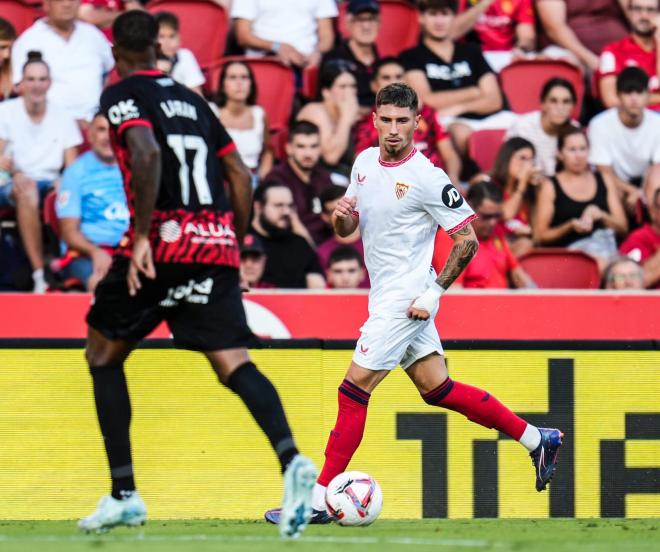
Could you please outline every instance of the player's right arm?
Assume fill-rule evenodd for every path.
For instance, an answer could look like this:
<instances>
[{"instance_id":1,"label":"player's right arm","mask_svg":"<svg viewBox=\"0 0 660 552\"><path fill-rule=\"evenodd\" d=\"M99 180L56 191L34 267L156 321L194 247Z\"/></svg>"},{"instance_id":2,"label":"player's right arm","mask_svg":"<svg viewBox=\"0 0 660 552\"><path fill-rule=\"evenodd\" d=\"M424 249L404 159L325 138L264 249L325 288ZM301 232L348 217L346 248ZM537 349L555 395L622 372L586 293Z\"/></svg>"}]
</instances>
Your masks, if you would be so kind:
<instances>
[{"instance_id":1,"label":"player's right arm","mask_svg":"<svg viewBox=\"0 0 660 552\"><path fill-rule=\"evenodd\" d=\"M355 209L357 202L357 198L344 196L339 201L332 215L332 222L335 233L341 237L346 237L352 234L357 229L359 222Z\"/></svg>"}]
</instances>

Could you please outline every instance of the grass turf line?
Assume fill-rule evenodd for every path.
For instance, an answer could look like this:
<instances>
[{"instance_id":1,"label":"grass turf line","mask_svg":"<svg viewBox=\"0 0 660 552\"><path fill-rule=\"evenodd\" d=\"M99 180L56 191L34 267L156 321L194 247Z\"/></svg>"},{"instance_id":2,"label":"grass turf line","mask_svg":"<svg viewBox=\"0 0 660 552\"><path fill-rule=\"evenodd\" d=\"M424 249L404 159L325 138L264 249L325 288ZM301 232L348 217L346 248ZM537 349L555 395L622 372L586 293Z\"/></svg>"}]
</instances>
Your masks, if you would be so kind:
<instances>
[{"instance_id":1,"label":"grass turf line","mask_svg":"<svg viewBox=\"0 0 660 552\"><path fill-rule=\"evenodd\" d=\"M74 522L58 521L14 522L0 520L0 551L7 552L35 550L47 552L75 552L84 550L159 552L182 551L191 552L222 551L253 552L305 551L316 552L370 552L470 550L481 551L570 552L660 552L660 520L647 519L579 520L568 519L518 520L379 520L368 528L345 528L337 526L311 526L297 542L279 540L276 528L261 521L231 521L209 520L179 521L152 521L140 529L119 528L102 535L86 535L77 531Z\"/></svg>"}]
</instances>

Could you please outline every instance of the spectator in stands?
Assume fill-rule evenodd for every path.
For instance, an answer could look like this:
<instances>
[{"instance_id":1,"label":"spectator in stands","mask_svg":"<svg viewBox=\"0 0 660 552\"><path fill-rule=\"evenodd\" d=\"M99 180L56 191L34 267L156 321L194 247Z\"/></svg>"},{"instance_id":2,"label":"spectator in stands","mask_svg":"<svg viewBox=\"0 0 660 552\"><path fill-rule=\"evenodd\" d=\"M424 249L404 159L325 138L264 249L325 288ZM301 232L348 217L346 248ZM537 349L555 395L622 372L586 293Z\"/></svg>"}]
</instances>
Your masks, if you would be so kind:
<instances>
[{"instance_id":1,"label":"spectator in stands","mask_svg":"<svg viewBox=\"0 0 660 552\"><path fill-rule=\"evenodd\" d=\"M492 181L499 187L503 195L502 208L502 219L504 232L515 256L520 257L531 249L533 245L530 214L535 201L537 187L542 179L542 175L535 163L535 150L533 144L524 138L514 137L506 141L499 150L491 172Z\"/></svg>"},{"instance_id":2,"label":"spectator in stands","mask_svg":"<svg viewBox=\"0 0 660 552\"><path fill-rule=\"evenodd\" d=\"M464 270L462 282L464 288L535 288L536 286L531 278L519 265L498 225L503 216L502 203L503 199L501 190L495 183L482 181L472 185L467 192L467 201L478 216L472 224L479 241L479 250L477 254Z\"/></svg>"},{"instance_id":3,"label":"spectator in stands","mask_svg":"<svg viewBox=\"0 0 660 552\"><path fill-rule=\"evenodd\" d=\"M24 248L33 270L34 292L43 293L47 287L43 271L44 265L42 239L42 229L39 213L40 201L50 189L56 186L62 166L69 166L77 157L77 147L83 140L73 117L66 111L60 109L46 98L51 84L51 77L48 65L43 61L40 53L29 52L28 61L23 65L20 87L21 97L0 103L0 165L11 173L11 180L0 187L0 207L15 206L18 226Z\"/></svg>"},{"instance_id":4,"label":"spectator in stands","mask_svg":"<svg viewBox=\"0 0 660 552\"><path fill-rule=\"evenodd\" d=\"M0 102L15 95L15 89L13 83L11 65L11 54L12 46L16 38L16 31L10 22L0 17Z\"/></svg>"},{"instance_id":5,"label":"spectator in stands","mask_svg":"<svg viewBox=\"0 0 660 552\"><path fill-rule=\"evenodd\" d=\"M644 70L649 78L649 88L650 94L649 103L652 110L660 110L660 80L658 76L657 45L660 38L660 31L656 23L660 6L658 0L630 0L626 10L632 33L617 42L606 45L600 56L598 75L598 89L601 101L606 108L614 107L620 105L616 85L616 77L625 67L636 66Z\"/></svg>"},{"instance_id":6,"label":"spectator in stands","mask_svg":"<svg viewBox=\"0 0 660 552\"><path fill-rule=\"evenodd\" d=\"M467 41L476 42L480 45L486 60L493 70L499 73L502 68L511 63L514 58L527 56L536 49L535 18L531 0L459 0L459 10L452 27L452 34L455 40L465 36Z\"/></svg>"},{"instance_id":7,"label":"spectator in stands","mask_svg":"<svg viewBox=\"0 0 660 552\"><path fill-rule=\"evenodd\" d=\"M342 39L338 46L324 55L321 66L330 60L341 59L353 64L358 90L358 100L361 110L361 114L371 113L375 102L375 94L372 88L371 83L375 70L375 65L380 57L376 45L380 24L380 8L378 0L348 0L347 7L346 24L349 35L349 39Z\"/></svg>"},{"instance_id":8,"label":"spectator in stands","mask_svg":"<svg viewBox=\"0 0 660 552\"><path fill-rule=\"evenodd\" d=\"M413 137L416 148L432 161L434 165L444 169L453 183L458 183L462 165L461 160L453 145L449 136L439 121L434 110L430 106L422 104L419 109L419 121ZM374 94L383 87L391 83L403 81L404 69L400 62L394 57L381 58L375 65L371 87ZM378 135L373 122L374 109L372 105L371 111L358 122L354 130L355 152L358 154L369 147L374 147L378 145Z\"/></svg>"},{"instance_id":9,"label":"spectator in stands","mask_svg":"<svg viewBox=\"0 0 660 552\"><path fill-rule=\"evenodd\" d=\"M333 235L332 228L327 225L321 217L322 209L321 196L324 191L333 185L330 174L319 166L319 162L321 155L321 143L319 129L316 125L308 121L296 121L290 129L286 146L286 161L275 167L267 176L267 180L274 180L282 183L289 187L293 195L296 211L300 220L307 230L315 244L319 244Z\"/></svg>"},{"instance_id":10,"label":"spectator in stands","mask_svg":"<svg viewBox=\"0 0 660 552\"><path fill-rule=\"evenodd\" d=\"M651 222L633 231L621 245L620 252L635 261L642 264L644 271L644 278L645 286L660 289L660 186L656 186L647 192L648 198L647 203Z\"/></svg>"},{"instance_id":11,"label":"spectator in stands","mask_svg":"<svg viewBox=\"0 0 660 552\"><path fill-rule=\"evenodd\" d=\"M541 39L542 53L553 58L567 58L576 62L594 72L598 69L599 55L605 45L621 39L627 34L626 22L621 7L623 0L545 0L536 0L536 8L543 32Z\"/></svg>"},{"instance_id":12,"label":"spectator in stands","mask_svg":"<svg viewBox=\"0 0 660 552\"><path fill-rule=\"evenodd\" d=\"M249 65L241 61L233 61L224 65L219 78L217 98L218 116L235 143L243 160L255 177L255 181L262 179L272 168L274 158L270 138L268 118L263 108L256 104L257 89L254 75Z\"/></svg>"},{"instance_id":13,"label":"spectator in stands","mask_svg":"<svg viewBox=\"0 0 660 552\"><path fill-rule=\"evenodd\" d=\"M660 163L660 119L657 114L647 109L649 97L648 87L649 77L640 67L625 67L616 78L618 105L603 112L592 119L589 126L589 136L591 144L590 162L598 167L600 171L614 181L628 211L633 214L642 195L641 188L645 174L652 165Z\"/></svg>"},{"instance_id":14,"label":"spectator in stands","mask_svg":"<svg viewBox=\"0 0 660 552\"><path fill-rule=\"evenodd\" d=\"M78 16L80 20L94 25L101 30L110 41L112 37L111 28L114 21L122 12L134 9L143 9L143 5L146 4L146 0L81 0L78 12Z\"/></svg>"},{"instance_id":15,"label":"spectator in stands","mask_svg":"<svg viewBox=\"0 0 660 552\"><path fill-rule=\"evenodd\" d=\"M247 234L245 237L241 246L240 261L240 274L241 284L244 290L264 288L272 288L273 286L262 280L264 273L267 259L264 247L260 238L254 234Z\"/></svg>"},{"instance_id":16,"label":"spectator in stands","mask_svg":"<svg viewBox=\"0 0 660 552\"><path fill-rule=\"evenodd\" d=\"M49 93L49 99L66 109L78 120L84 123L90 121L97 110L100 96L105 78L114 65L110 44L103 34L94 26L77 19L79 0L44 0L45 18L40 19L19 36L12 49L12 63L14 84L20 82L22 75L22 69L29 51L39 51L50 67L53 84Z\"/></svg>"},{"instance_id":17,"label":"spectator in stands","mask_svg":"<svg viewBox=\"0 0 660 552\"><path fill-rule=\"evenodd\" d=\"M318 65L322 54L330 50L334 42L333 18L337 16L337 6L335 0L317 0L313 2L295 2L275 0L241 0L232 3L231 17L235 19L235 33L239 45L247 49L247 55L263 55L269 53L276 55L284 64L299 68Z\"/></svg>"},{"instance_id":18,"label":"spectator in stands","mask_svg":"<svg viewBox=\"0 0 660 552\"><path fill-rule=\"evenodd\" d=\"M608 176L591 170L588 163L589 151L589 143L583 130L570 126L559 135L558 169L556 175L542 183L537 199L535 214L532 221L535 242L541 245L549 245L581 250L594 256L600 263L601 268L616 252L616 242L615 235L624 236L627 230L627 220L614 183Z\"/></svg>"},{"instance_id":19,"label":"spectator in stands","mask_svg":"<svg viewBox=\"0 0 660 552\"><path fill-rule=\"evenodd\" d=\"M341 246L333 251L329 258L328 267L326 271L326 277L329 288L338 289L357 289L364 280L366 271L365 271L362 257L356 250L349 246Z\"/></svg>"},{"instance_id":20,"label":"spectator in stands","mask_svg":"<svg viewBox=\"0 0 660 552\"><path fill-rule=\"evenodd\" d=\"M128 227L129 213L121 175L111 146L108 120L101 114L97 114L92 121L88 131L88 139L91 149L79 157L64 172L57 196L56 209L62 237L68 249L60 263L63 278L76 278L90 291L94 290L98 282L105 276L111 265L113 250L119 243Z\"/></svg>"},{"instance_id":21,"label":"spectator in stands","mask_svg":"<svg viewBox=\"0 0 660 552\"><path fill-rule=\"evenodd\" d=\"M467 153L469 136L476 130L491 128L508 128L516 117L511 112L503 111L503 98L496 76L484 58L478 45L452 42L451 30L456 12L456 0L421 0L419 4L422 39L419 45L402 53L400 58L406 70L405 81L416 90L421 102L436 110L441 122L448 130L459 153L464 157Z\"/></svg>"},{"instance_id":22,"label":"spectator in stands","mask_svg":"<svg viewBox=\"0 0 660 552\"><path fill-rule=\"evenodd\" d=\"M359 106L357 98L357 86L355 77L349 64L342 60L333 60L325 64L320 73L319 80L322 101L309 103L301 109L297 116L297 120L307 120L317 125L320 131L322 165L332 173L334 182L340 184L347 185L354 157L354 147L352 143L352 129L359 117Z\"/></svg>"},{"instance_id":23,"label":"spectator in stands","mask_svg":"<svg viewBox=\"0 0 660 552\"><path fill-rule=\"evenodd\" d=\"M557 136L563 129L572 124L578 125L570 119L577 100L576 91L570 82L562 78L554 77L547 81L542 88L540 100L540 111L535 111L520 115L507 132L506 139L517 136L527 139L535 146L537 163L544 175L551 176L555 174L557 151Z\"/></svg>"},{"instance_id":24,"label":"spectator in stands","mask_svg":"<svg viewBox=\"0 0 660 552\"><path fill-rule=\"evenodd\" d=\"M189 49L181 48L181 39L179 27L180 23L178 17L172 12L162 11L154 14L159 27L158 39L160 47L160 52L171 60L171 68L169 73L173 79L201 95L202 93L202 87L205 82L205 78L193 53Z\"/></svg>"},{"instance_id":25,"label":"spectator in stands","mask_svg":"<svg viewBox=\"0 0 660 552\"><path fill-rule=\"evenodd\" d=\"M291 190L284 184L274 181L266 181L255 190L254 199L254 214L251 232L261 238L267 257L263 280L279 288L325 288L325 282L316 253L304 238L293 232L293 220L295 216L295 206Z\"/></svg>"},{"instance_id":26,"label":"spectator in stands","mask_svg":"<svg viewBox=\"0 0 660 552\"><path fill-rule=\"evenodd\" d=\"M637 290L644 289L644 271L638 262L626 257L618 257L609 263L604 271L602 281L601 288L611 290Z\"/></svg>"}]
</instances>

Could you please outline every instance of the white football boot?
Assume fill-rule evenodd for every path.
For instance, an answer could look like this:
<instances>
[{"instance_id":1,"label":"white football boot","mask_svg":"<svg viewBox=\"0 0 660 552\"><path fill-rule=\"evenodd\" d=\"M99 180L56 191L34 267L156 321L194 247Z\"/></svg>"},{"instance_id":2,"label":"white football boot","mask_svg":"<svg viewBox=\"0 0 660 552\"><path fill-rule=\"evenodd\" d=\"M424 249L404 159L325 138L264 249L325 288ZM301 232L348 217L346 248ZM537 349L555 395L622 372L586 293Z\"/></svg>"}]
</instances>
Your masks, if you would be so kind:
<instances>
[{"instance_id":1,"label":"white football boot","mask_svg":"<svg viewBox=\"0 0 660 552\"><path fill-rule=\"evenodd\" d=\"M130 497L123 500L118 500L109 495L103 496L99 501L96 510L88 516L79 520L78 524L78 528L87 532L105 532L116 526L127 526L132 527L143 525L146 521L147 513L145 504L139 495L135 490Z\"/></svg>"},{"instance_id":2,"label":"white football boot","mask_svg":"<svg viewBox=\"0 0 660 552\"><path fill-rule=\"evenodd\" d=\"M312 515L312 493L317 476L316 467L310 459L298 454L293 459L288 466L284 474L284 495L279 523L280 535L285 538L296 538L306 529Z\"/></svg>"}]
</instances>

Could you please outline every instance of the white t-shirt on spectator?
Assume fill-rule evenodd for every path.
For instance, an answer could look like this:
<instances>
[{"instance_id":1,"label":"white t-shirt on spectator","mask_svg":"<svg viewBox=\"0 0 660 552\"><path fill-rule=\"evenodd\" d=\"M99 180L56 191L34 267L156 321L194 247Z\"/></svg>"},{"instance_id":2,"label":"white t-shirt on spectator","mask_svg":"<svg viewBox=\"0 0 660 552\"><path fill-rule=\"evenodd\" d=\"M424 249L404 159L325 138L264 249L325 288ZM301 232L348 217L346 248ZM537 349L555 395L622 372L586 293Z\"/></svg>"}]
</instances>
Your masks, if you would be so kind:
<instances>
[{"instance_id":1,"label":"white t-shirt on spectator","mask_svg":"<svg viewBox=\"0 0 660 552\"><path fill-rule=\"evenodd\" d=\"M176 52L177 60L172 69L171 77L178 82L190 88L201 86L205 83L205 78L193 53L189 49L181 48Z\"/></svg>"},{"instance_id":2,"label":"white t-shirt on spectator","mask_svg":"<svg viewBox=\"0 0 660 552\"><path fill-rule=\"evenodd\" d=\"M263 150L264 128L264 111L261 106L255 105L251 107L253 122L253 127L249 129L237 129L225 127L235 144L238 151L243 161L250 170L255 171L258 169L261 155Z\"/></svg>"},{"instance_id":3,"label":"white t-shirt on spectator","mask_svg":"<svg viewBox=\"0 0 660 552\"><path fill-rule=\"evenodd\" d=\"M48 97L55 103L68 109L76 119L91 120L97 109L105 75L115 66L110 44L104 35L93 25L78 20L75 24L75 29L67 41L57 33L43 18L37 21L22 34L13 45L11 62L13 70L13 83L22 81L22 70L29 51L40 51L44 60L50 67L52 82Z\"/></svg>"},{"instance_id":4,"label":"white t-shirt on spectator","mask_svg":"<svg viewBox=\"0 0 660 552\"><path fill-rule=\"evenodd\" d=\"M645 110L642 122L637 128L626 127L621 121L618 114L618 108L614 107L607 110L593 118L589 125L590 155L589 162L595 165L611 166L617 176L627 181L642 177L651 164L660 163L660 115L650 110Z\"/></svg>"},{"instance_id":5,"label":"white t-shirt on spectator","mask_svg":"<svg viewBox=\"0 0 660 552\"><path fill-rule=\"evenodd\" d=\"M541 122L541 111L534 111L519 116L518 118L509 129L505 137L506 140L513 137L520 137L526 139L534 145L536 156L536 163L544 175L551 176L555 175L556 163L556 158L558 143L557 136L553 136L546 133L543 128Z\"/></svg>"},{"instance_id":6,"label":"white t-shirt on spectator","mask_svg":"<svg viewBox=\"0 0 660 552\"><path fill-rule=\"evenodd\" d=\"M46 112L40 123L36 124L31 120L26 110L23 98L16 98L0 103L0 139L8 141L8 152L13 161L14 169L37 181L53 181L59 177L63 165L65 149L82 144L82 137L75 119L65 110L54 105L49 101L46 108Z\"/></svg>"},{"instance_id":7,"label":"white t-shirt on spectator","mask_svg":"<svg viewBox=\"0 0 660 552\"><path fill-rule=\"evenodd\" d=\"M252 33L260 39L290 44L305 56L313 52L318 42L317 29L317 19L337 17L338 13L335 0L240 0L232 3L231 17L245 19L252 22ZM248 55L262 55L261 51L248 50Z\"/></svg>"}]
</instances>

